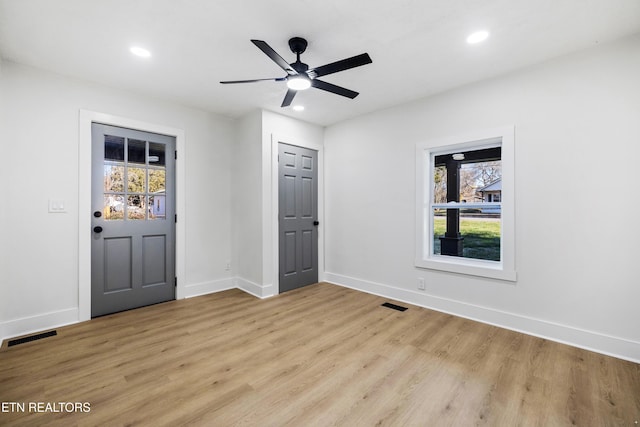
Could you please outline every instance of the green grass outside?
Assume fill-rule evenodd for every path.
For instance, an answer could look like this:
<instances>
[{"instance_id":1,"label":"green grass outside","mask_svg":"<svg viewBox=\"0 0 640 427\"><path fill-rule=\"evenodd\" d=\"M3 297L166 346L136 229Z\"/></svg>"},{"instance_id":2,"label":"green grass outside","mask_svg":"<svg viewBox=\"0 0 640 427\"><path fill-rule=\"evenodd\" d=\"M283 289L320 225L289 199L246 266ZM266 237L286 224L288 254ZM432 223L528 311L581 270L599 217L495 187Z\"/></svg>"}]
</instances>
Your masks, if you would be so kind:
<instances>
[{"instance_id":1,"label":"green grass outside","mask_svg":"<svg viewBox=\"0 0 640 427\"><path fill-rule=\"evenodd\" d=\"M460 233L464 237L463 246L463 257L487 260L500 261L500 236L501 222L493 220L484 220L480 219L468 220L461 218L460 227ZM440 254L440 243L439 236L444 236L446 229L446 219L441 217L436 217L434 220L434 254Z\"/></svg>"}]
</instances>

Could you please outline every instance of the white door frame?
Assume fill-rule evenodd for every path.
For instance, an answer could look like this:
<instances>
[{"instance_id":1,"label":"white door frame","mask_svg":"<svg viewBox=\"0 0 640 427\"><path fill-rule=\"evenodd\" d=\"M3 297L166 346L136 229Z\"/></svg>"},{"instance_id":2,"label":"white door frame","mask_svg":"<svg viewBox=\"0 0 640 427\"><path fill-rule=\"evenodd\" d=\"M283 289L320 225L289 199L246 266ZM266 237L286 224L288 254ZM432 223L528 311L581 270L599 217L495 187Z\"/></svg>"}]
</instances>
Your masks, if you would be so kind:
<instances>
[{"instance_id":1,"label":"white door frame","mask_svg":"<svg viewBox=\"0 0 640 427\"><path fill-rule=\"evenodd\" d=\"M176 128L103 113L85 110L79 110L79 136L78 159L79 180L78 213L78 321L85 321L91 319L91 171L92 167L91 160L92 143L91 138L91 123L95 122L115 126L172 136L176 138L176 149L179 154L176 163L176 213L179 219L176 228L175 242L176 248L175 273L178 280L178 285L176 289L176 299L181 299L185 297L185 284L183 279L185 271L185 204L183 198L186 193L185 188L185 180L184 155L185 139L184 130Z\"/></svg>"},{"instance_id":2,"label":"white door frame","mask_svg":"<svg viewBox=\"0 0 640 427\"><path fill-rule=\"evenodd\" d=\"M311 149L317 151L318 155L318 192L317 196L318 210L318 279L321 283L324 279L324 185L324 153L322 145L274 133L271 137L271 210L270 214L272 235L271 236L271 248L265 247L266 251L271 251L272 269L272 294L263 296L276 295L280 293L279 286L279 230L278 209L279 209L278 150L280 142L291 145ZM266 256L262 258L266 260L270 258Z\"/></svg>"}]
</instances>

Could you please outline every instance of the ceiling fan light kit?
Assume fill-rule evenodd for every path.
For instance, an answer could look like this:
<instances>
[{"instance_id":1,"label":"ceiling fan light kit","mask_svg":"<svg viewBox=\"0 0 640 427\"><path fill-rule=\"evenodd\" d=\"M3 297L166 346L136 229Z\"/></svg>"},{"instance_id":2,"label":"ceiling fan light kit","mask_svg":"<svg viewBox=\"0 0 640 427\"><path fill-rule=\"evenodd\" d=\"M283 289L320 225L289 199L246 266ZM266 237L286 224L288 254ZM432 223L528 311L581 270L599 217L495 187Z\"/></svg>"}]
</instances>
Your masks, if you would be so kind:
<instances>
[{"instance_id":1,"label":"ceiling fan light kit","mask_svg":"<svg viewBox=\"0 0 640 427\"><path fill-rule=\"evenodd\" d=\"M307 78L300 75L298 76L292 76L287 78L287 87L297 91L301 90L305 90L311 87L311 79Z\"/></svg>"},{"instance_id":2,"label":"ceiling fan light kit","mask_svg":"<svg viewBox=\"0 0 640 427\"><path fill-rule=\"evenodd\" d=\"M308 65L301 62L300 55L305 52L308 44L304 38L298 37L292 37L288 43L292 52L296 54L296 62L288 63L273 49L263 40L251 40L258 48L288 74L284 77L262 79L227 81L220 81L221 84L251 83L262 81L286 81L288 90L280 107L288 107L292 102L297 92L312 87L352 99L360 93L317 79L320 77L368 64L372 62L371 58L365 53L318 67L310 69Z\"/></svg>"}]
</instances>

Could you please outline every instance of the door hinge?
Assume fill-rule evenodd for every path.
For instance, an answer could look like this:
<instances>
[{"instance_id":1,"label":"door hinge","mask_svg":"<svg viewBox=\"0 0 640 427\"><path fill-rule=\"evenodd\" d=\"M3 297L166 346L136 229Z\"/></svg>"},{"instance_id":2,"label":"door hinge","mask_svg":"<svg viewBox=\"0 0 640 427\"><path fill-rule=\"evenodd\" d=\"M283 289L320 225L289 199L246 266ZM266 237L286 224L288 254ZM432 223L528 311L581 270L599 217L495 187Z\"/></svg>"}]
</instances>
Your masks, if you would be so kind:
<instances>
[{"instance_id":1,"label":"door hinge","mask_svg":"<svg viewBox=\"0 0 640 427\"><path fill-rule=\"evenodd\" d=\"M177 151L178 150L174 151L174 159L177 160Z\"/></svg>"},{"instance_id":2,"label":"door hinge","mask_svg":"<svg viewBox=\"0 0 640 427\"><path fill-rule=\"evenodd\" d=\"M177 223L177 214L175 214L174 218L174 222Z\"/></svg>"},{"instance_id":3,"label":"door hinge","mask_svg":"<svg viewBox=\"0 0 640 427\"><path fill-rule=\"evenodd\" d=\"M174 280L174 286L177 287L177 277L175 277Z\"/></svg>"}]
</instances>

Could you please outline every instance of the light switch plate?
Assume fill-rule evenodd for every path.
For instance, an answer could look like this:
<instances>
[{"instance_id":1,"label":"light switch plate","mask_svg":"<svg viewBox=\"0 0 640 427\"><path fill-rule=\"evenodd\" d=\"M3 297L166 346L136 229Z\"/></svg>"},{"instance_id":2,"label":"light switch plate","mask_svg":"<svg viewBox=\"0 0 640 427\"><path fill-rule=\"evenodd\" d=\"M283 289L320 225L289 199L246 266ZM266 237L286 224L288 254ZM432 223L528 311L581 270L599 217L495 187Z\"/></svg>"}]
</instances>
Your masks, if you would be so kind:
<instances>
[{"instance_id":1,"label":"light switch plate","mask_svg":"<svg viewBox=\"0 0 640 427\"><path fill-rule=\"evenodd\" d=\"M48 212L51 213L66 213L66 204L64 200L56 199L50 199L49 202L49 207Z\"/></svg>"}]
</instances>

